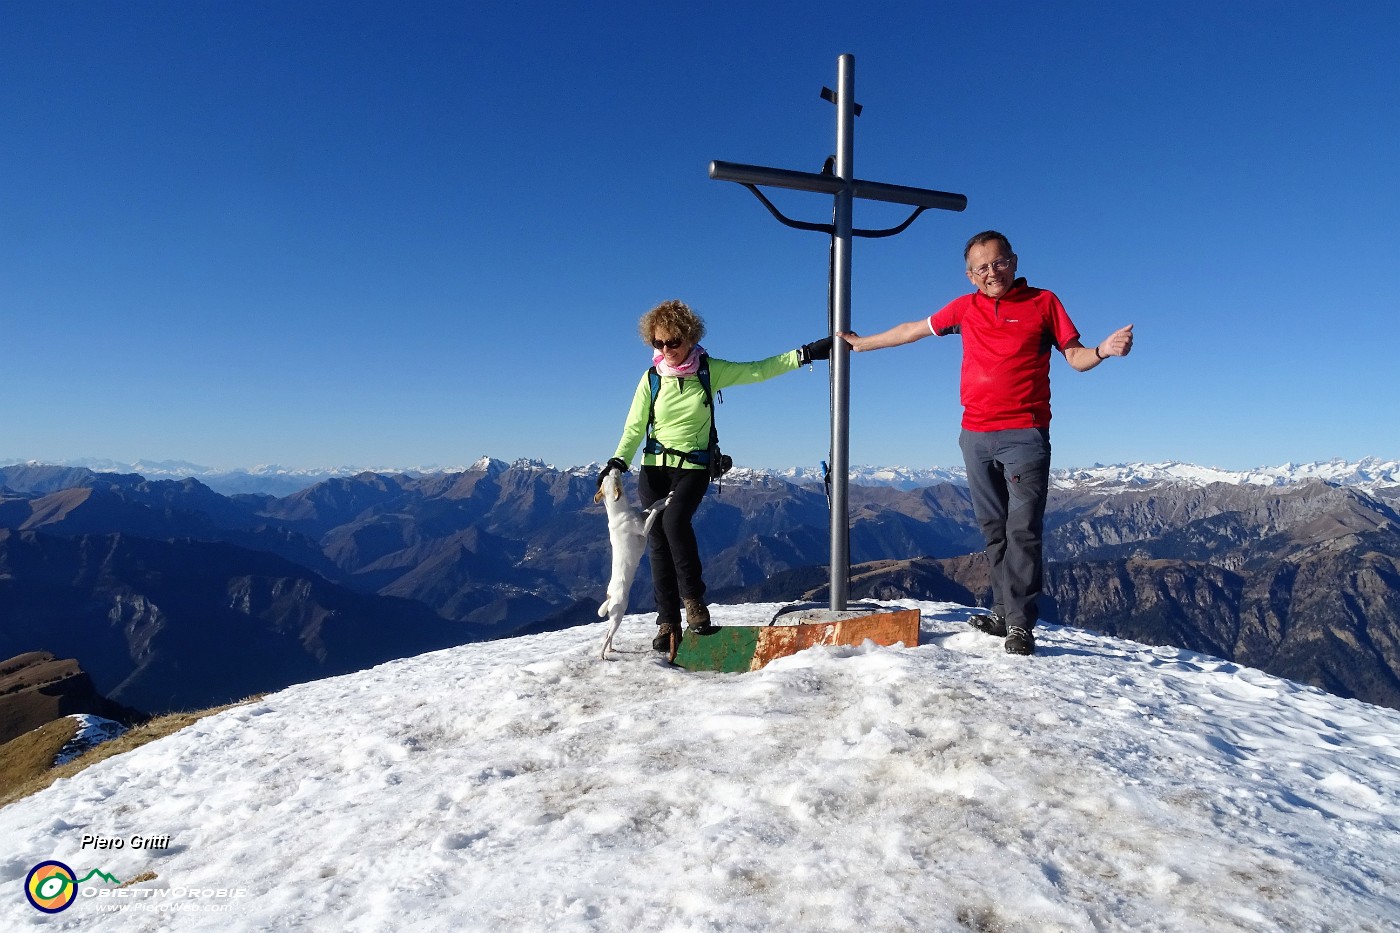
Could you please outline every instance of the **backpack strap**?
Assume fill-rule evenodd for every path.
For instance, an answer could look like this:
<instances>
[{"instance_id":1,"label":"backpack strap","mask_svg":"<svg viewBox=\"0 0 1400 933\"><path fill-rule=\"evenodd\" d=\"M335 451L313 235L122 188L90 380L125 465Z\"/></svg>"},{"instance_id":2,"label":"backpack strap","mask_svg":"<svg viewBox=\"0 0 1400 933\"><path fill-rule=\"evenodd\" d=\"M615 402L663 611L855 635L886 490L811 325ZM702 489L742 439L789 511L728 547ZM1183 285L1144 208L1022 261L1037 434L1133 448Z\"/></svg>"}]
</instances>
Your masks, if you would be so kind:
<instances>
[{"instance_id":1,"label":"backpack strap","mask_svg":"<svg viewBox=\"0 0 1400 933\"><path fill-rule=\"evenodd\" d=\"M700 358L700 365L697 375L704 390L706 398L706 405L710 408L711 416L710 446L711 450L718 445L715 397L711 390L710 379L710 374L708 366L709 358L707 354L702 354ZM719 400L722 402L722 395Z\"/></svg>"},{"instance_id":2,"label":"backpack strap","mask_svg":"<svg viewBox=\"0 0 1400 933\"><path fill-rule=\"evenodd\" d=\"M718 445L717 428L715 422L715 396L711 391L708 354L701 354L697 376L705 394L705 403L711 412L710 444L708 448L685 451L664 447L654 435L656 400L660 390L661 378L654 365L647 371L650 389L650 402L646 432L646 440L642 451L647 454L660 455L664 467L668 456L673 456L680 460L708 467L710 450Z\"/></svg>"}]
</instances>

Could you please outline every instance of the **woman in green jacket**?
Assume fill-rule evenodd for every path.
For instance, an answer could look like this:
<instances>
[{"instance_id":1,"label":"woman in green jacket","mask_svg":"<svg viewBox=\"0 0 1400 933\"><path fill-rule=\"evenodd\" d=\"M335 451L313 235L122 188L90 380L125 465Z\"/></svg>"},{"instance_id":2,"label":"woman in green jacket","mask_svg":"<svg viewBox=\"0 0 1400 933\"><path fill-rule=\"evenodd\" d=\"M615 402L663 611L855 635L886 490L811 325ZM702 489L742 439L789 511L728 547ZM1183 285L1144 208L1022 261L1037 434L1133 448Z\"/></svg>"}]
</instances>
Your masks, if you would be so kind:
<instances>
[{"instance_id":1,"label":"woman in green jacket","mask_svg":"<svg viewBox=\"0 0 1400 933\"><path fill-rule=\"evenodd\" d=\"M654 349L653 366L660 378L654 403L650 369L640 379L615 453L603 470L626 471L633 457L645 442L637 490L644 509L671 494L671 500L651 530L648 544L657 612L658 633L652 647L667 651L680 633L681 608L684 604L687 628L701 635L714 632L704 599L705 587L692 520L711 480L710 457L713 419L710 395L726 387L764 381L815 360L830 359L831 337L755 362L732 362L708 356L699 342L706 332L703 320L681 301L670 299L642 315L639 324L641 339ZM699 375L707 367L710 392L706 391Z\"/></svg>"}]
</instances>

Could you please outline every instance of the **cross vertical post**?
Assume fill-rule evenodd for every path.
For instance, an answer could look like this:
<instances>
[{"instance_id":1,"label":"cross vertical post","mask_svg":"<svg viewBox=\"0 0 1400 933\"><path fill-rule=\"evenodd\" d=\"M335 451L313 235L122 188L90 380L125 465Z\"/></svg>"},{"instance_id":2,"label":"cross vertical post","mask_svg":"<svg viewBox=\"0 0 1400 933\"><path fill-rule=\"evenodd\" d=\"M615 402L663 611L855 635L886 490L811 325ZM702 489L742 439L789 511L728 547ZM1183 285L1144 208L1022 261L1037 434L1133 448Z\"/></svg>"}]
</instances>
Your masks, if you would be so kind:
<instances>
[{"instance_id":1,"label":"cross vertical post","mask_svg":"<svg viewBox=\"0 0 1400 933\"><path fill-rule=\"evenodd\" d=\"M846 610L849 593L849 435L850 347L840 339L834 341L831 359L832 396L830 464L831 514L829 604L834 611ZM836 99L837 121L836 177L844 183L842 190L835 194L833 244L832 324L835 333L851 331L851 293L853 197L850 185L853 180L855 102L854 97L854 56L848 53L839 57Z\"/></svg>"},{"instance_id":2,"label":"cross vertical post","mask_svg":"<svg viewBox=\"0 0 1400 933\"><path fill-rule=\"evenodd\" d=\"M833 334L851 331L851 281L853 237L886 237L904 231L925 209L963 211L968 201L964 195L856 179L853 170L854 122L862 107L854 101L854 56L848 53L839 56L837 90L834 95L823 87L823 97L837 105L837 141L834 172L811 173L717 161L710 162L709 174L712 179L739 183L747 187L780 222L793 228L827 233L832 237L830 315ZM831 361L831 443L828 482L830 491L831 523L829 597L832 611L846 611L849 595L849 431L850 347L840 339L833 342ZM833 221L829 224L796 221L783 215L758 188L762 185L829 194L834 198ZM858 198L910 205L916 209L902 224L882 231L854 228L854 200Z\"/></svg>"}]
</instances>

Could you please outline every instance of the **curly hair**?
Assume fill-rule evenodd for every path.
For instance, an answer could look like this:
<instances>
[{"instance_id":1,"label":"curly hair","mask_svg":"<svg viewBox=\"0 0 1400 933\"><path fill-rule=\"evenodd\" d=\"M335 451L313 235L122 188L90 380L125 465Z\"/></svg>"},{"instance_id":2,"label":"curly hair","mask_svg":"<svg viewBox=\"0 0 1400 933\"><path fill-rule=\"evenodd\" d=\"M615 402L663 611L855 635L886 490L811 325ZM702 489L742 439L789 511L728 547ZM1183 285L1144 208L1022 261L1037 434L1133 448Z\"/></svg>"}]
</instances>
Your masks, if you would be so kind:
<instances>
[{"instance_id":1,"label":"curly hair","mask_svg":"<svg viewBox=\"0 0 1400 933\"><path fill-rule=\"evenodd\" d=\"M703 319L682 301L673 299L660 303L642 316L639 322L639 332L644 343L650 346L658 330L680 337L688 344L698 344L707 331Z\"/></svg>"}]
</instances>

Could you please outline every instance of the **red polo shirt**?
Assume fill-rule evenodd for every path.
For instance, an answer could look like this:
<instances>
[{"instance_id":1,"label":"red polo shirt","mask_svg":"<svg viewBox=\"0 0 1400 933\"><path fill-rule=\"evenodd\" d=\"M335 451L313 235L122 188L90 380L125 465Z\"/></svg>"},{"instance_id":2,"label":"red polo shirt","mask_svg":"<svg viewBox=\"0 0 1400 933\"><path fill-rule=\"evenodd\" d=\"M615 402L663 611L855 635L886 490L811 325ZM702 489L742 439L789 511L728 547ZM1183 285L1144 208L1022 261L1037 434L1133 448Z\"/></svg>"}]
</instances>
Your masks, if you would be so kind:
<instances>
[{"instance_id":1,"label":"red polo shirt","mask_svg":"<svg viewBox=\"0 0 1400 933\"><path fill-rule=\"evenodd\" d=\"M964 340L960 393L964 408L963 429L982 432L1048 426L1051 418L1049 372L1051 347L1060 349L1081 336L1058 299L1051 291L1029 287L1024 279L1017 279L1009 293L996 300L977 292L957 298L929 318L930 329L938 336L960 334Z\"/></svg>"}]
</instances>

